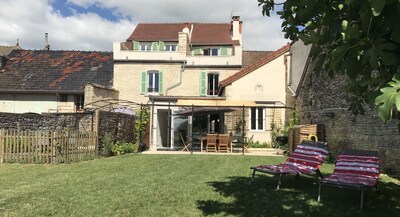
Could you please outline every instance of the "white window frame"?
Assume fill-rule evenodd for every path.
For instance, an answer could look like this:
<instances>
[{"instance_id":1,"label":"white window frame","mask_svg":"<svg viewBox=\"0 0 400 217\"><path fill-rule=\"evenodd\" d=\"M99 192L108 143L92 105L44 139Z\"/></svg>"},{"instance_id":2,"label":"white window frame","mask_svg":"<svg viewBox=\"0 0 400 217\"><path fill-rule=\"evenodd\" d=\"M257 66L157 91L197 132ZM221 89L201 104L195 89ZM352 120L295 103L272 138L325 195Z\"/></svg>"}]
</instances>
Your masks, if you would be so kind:
<instances>
[{"instance_id":1,"label":"white window frame","mask_svg":"<svg viewBox=\"0 0 400 217\"><path fill-rule=\"evenodd\" d=\"M177 44L166 43L165 46L165 51L174 52L178 51L177 50Z\"/></svg>"},{"instance_id":2,"label":"white window frame","mask_svg":"<svg viewBox=\"0 0 400 217\"><path fill-rule=\"evenodd\" d=\"M265 131L266 129L266 109L262 107L251 107L249 110L249 116L250 120L249 122L249 126L248 126L250 131L260 131L258 132ZM262 129L259 128L259 124L258 124L260 119L259 114L259 109L262 109ZM255 125L255 129L252 129L252 124L254 117L256 122ZM256 108L255 117L252 116L252 110Z\"/></svg>"},{"instance_id":3,"label":"white window frame","mask_svg":"<svg viewBox=\"0 0 400 217\"><path fill-rule=\"evenodd\" d=\"M141 42L140 45L140 51L151 51L151 43L145 42Z\"/></svg>"},{"instance_id":4,"label":"white window frame","mask_svg":"<svg viewBox=\"0 0 400 217\"><path fill-rule=\"evenodd\" d=\"M219 73L217 72L211 72L207 73L207 78L206 82L207 86L207 95L210 96L216 96L218 95L219 81ZM210 84L209 77L211 75L213 75L213 81L215 80L215 76L217 76L218 80L217 82L213 82L212 85L213 86L212 89L214 93L215 94L212 94L210 93L211 89L209 85Z\"/></svg>"},{"instance_id":5,"label":"white window frame","mask_svg":"<svg viewBox=\"0 0 400 217\"><path fill-rule=\"evenodd\" d=\"M159 71L155 70L149 70L147 73L148 78L147 87L147 93L158 93L159 91L159 80L160 78ZM150 81L152 81L151 83L150 85ZM153 77L152 78L152 79L149 78Z\"/></svg>"}]
</instances>

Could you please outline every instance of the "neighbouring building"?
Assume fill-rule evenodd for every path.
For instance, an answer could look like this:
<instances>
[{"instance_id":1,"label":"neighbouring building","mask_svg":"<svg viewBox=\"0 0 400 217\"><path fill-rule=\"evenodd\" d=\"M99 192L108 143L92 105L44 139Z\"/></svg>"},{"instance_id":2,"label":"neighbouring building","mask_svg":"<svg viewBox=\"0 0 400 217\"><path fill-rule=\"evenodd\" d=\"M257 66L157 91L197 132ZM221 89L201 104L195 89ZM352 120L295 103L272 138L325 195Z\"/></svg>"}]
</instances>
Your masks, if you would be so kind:
<instances>
[{"instance_id":1,"label":"neighbouring building","mask_svg":"<svg viewBox=\"0 0 400 217\"><path fill-rule=\"evenodd\" d=\"M86 101L94 101L105 97L92 95L102 93L100 89L113 92L112 98L118 98L118 93L112 89L113 73L113 52L77 51L49 50L12 50L7 56L6 60L0 71L0 112L19 113L75 112L83 111L86 97ZM85 95L85 85L90 94Z\"/></svg>"},{"instance_id":2,"label":"neighbouring building","mask_svg":"<svg viewBox=\"0 0 400 217\"><path fill-rule=\"evenodd\" d=\"M324 127L324 140L328 142L329 147L332 154L339 154L344 148L352 148L378 151L381 158L381 170L388 173L400 174L400 135L396 121L384 124L378 116L376 106L364 105L365 109L365 115L354 116L348 109L349 105L349 95L346 90L346 77L342 75L337 75L330 77L325 73L321 73L318 77L312 70L313 62L306 58L310 50L310 46L305 46L300 40L292 46L291 52L293 60L296 58L297 63L292 65L291 73L293 74L293 81L290 85L293 91L292 98L288 104L294 107L296 115L299 118L300 124L322 124Z\"/></svg>"}]
</instances>

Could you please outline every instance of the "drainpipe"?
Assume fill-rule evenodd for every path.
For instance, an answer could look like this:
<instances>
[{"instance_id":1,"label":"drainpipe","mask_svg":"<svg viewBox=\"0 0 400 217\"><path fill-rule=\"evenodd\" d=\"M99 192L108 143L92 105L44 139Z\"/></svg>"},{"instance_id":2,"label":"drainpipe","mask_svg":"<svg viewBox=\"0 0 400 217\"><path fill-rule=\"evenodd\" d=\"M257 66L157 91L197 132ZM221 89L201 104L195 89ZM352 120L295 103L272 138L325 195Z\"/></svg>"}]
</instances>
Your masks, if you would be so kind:
<instances>
[{"instance_id":1,"label":"drainpipe","mask_svg":"<svg viewBox=\"0 0 400 217\"><path fill-rule=\"evenodd\" d=\"M180 74L180 78L179 82L171 86L166 89L165 95L168 96L168 91L182 84L182 81L183 73L185 69L185 67L187 63L188 62L184 61L181 66Z\"/></svg>"}]
</instances>

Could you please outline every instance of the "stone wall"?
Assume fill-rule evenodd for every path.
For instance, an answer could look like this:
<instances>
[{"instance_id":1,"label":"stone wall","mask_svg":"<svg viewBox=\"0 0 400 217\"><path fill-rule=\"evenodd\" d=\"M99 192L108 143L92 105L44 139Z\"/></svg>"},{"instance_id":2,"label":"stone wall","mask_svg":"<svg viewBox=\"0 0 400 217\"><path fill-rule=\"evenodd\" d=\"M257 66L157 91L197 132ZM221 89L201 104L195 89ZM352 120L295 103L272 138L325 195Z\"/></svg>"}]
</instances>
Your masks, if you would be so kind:
<instances>
[{"instance_id":1,"label":"stone wall","mask_svg":"<svg viewBox=\"0 0 400 217\"><path fill-rule=\"evenodd\" d=\"M120 113L108 112L100 111L99 116L99 134L101 137L105 135L105 133L110 133L115 140L126 142L134 142L136 134L134 128L135 116L127 114Z\"/></svg>"},{"instance_id":2,"label":"stone wall","mask_svg":"<svg viewBox=\"0 0 400 217\"><path fill-rule=\"evenodd\" d=\"M108 88L95 84L87 84L85 87L85 100L84 98L85 104L85 109L90 109L88 110L96 109L100 107L108 104L108 102L99 102L97 101L108 100L114 100L119 98L119 92L113 89ZM108 107L105 107L104 109L108 109ZM95 105L94 102L98 102Z\"/></svg>"},{"instance_id":3,"label":"stone wall","mask_svg":"<svg viewBox=\"0 0 400 217\"><path fill-rule=\"evenodd\" d=\"M66 129L79 130L93 130L93 126L94 112L88 113L48 113L44 114L28 113L21 114L13 113L0 113L0 129L7 129L30 130L62 130Z\"/></svg>"},{"instance_id":4,"label":"stone wall","mask_svg":"<svg viewBox=\"0 0 400 217\"><path fill-rule=\"evenodd\" d=\"M67 129L85 131L98 130L99 134L100 145L105 133L109 131L115 140L127 142L134 142L135 136L135 131L134 126L135 116L127 114L117 113L112 112L98 111L98 115L94 112L78 113L58 113L34 114L0 113L0 129L36 130L47 130L51 131L56 130L62 130ZM99 120L97 125L97 119Z\"/></svg>"},{"instance_id":5,"label":"stone wall","mask_svg":"<svg viewBox=\"0 0 400 217\"><path fill-rule=\"evenodd\" d=\"M331 79L328 75L322 74L318 76L308 70L298 95L293 101L300 124L323 124L325 129L325 139L328 143L331 150L334 154L338 153L343 147L347 147L370 150L377 150L381 158L381 169L385 172L395 174L400 174L400 143L400 135L395 121L388 124L384 124L377 115L377 111L375 107L370 105L365 105L365 115L360 115L356 116L348 111L349 104L348 100L348 95L345 90L346 80L345 76L337 76Z\"/></svg>"}]
</instances>

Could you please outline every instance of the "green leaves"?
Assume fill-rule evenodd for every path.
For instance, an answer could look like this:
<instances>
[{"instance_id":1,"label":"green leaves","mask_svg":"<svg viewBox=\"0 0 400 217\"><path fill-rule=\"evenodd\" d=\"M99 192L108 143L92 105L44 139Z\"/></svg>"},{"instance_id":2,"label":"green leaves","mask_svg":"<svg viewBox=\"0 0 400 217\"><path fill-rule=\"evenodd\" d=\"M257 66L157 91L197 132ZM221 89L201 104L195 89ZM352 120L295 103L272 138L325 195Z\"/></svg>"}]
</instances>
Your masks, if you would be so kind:
<instances>
[{"instance_id":1,"label":"green leaves","mask_svg":"<svg viewBox=\"0 0 400 217\"><path fill-rule=\"evenodd\" d=\"M372 12L374 16L379 16L381 13L385 5L385 0L369 0L371 7Z\"/></svg>"},{"instance_id":2,"label":"green leaves","mask_svg":"<svg viewBox=\"0 0 400 217\"><path fill-rule=\"evenodd\" d=\"M391 86L382 88L379 90L383 93L382 94L376 98L375 103L378 107L378 116L386 123L392 119L393 109L396 108L398 109L396 110L400 110L400 79L396 76L394 76L392 81L388 83Z\"/></svg>"}]
</instances>

